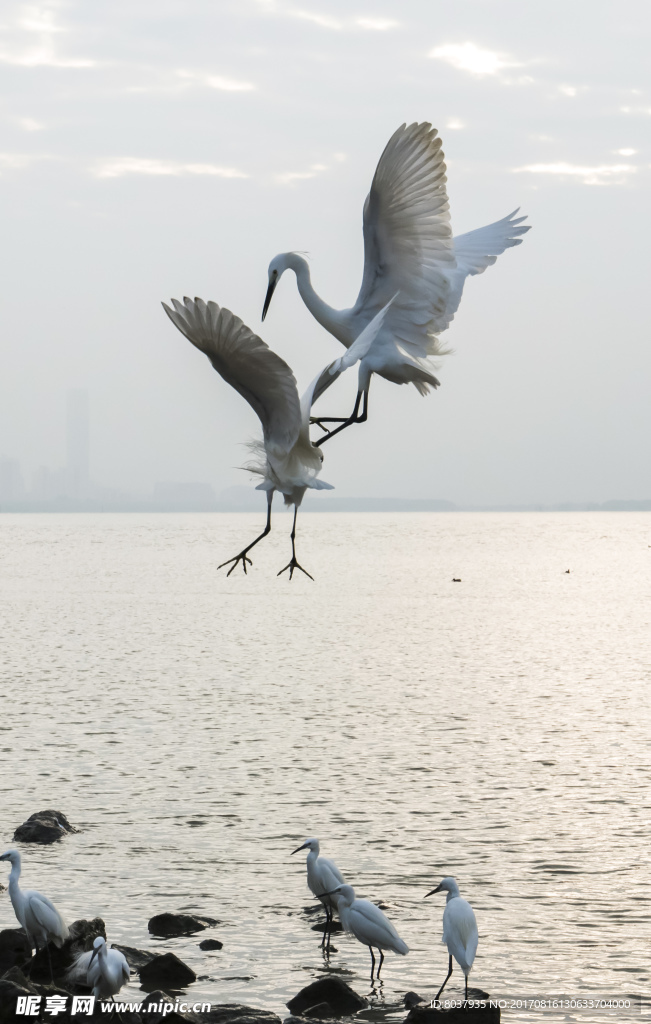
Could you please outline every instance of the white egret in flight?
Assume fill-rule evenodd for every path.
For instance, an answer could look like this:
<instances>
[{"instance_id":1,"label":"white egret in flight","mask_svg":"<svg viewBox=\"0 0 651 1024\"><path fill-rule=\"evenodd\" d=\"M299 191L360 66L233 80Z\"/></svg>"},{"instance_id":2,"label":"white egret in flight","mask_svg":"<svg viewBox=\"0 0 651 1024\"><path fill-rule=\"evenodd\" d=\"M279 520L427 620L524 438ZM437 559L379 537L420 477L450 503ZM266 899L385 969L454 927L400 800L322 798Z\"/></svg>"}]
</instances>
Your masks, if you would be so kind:
<instances>
[{"instance_id":1,"label":"white egret in flight","mask_svg":"<svg viewBox=\"0 0 651 1024\"><path fill-rule=\"evenodd\" d=\"M50 940L59 948L69 936L69 929L63 917L46 896L35 890L21 890L19 886L19 878L21 874L21 854L16 850L9 850L0 856L0 860L8 860L11 865L9 880L9 895L16 917L26 933L31 945L35 947L37 952L42 948L46 948L52 977L52 966L48 946Z\"/></svg>"},{"instance_id":2,"label":"white egret in flight","mask_svg":"<svg viewBox=\"0 0 651 1024\"><path fill-rule=\"evenodd\" d=\"M488 226L454 237L451 228L446 183L446 169L440 139L429 123L403 125L393 134L380 158L363 210L364 268L361 288L354 307L337 311L322 300L313 289L307 261L296 252L280 253L269 263L267 292L262 315L264 321L275 289L285 269L294 270L301 299L318 322L347 348L391 296L400 292L376 340L360 364L358 390L354 409L350 417L315 417L313 422L341 424L319 440L319 444L350 425L367 420L369 382L373 372L397 384L412 383L422 396L439 386L430 357L445 355L438 336L449 326L458 308L467 276L483 273L505 249L520 244L528 227L515 212Z\"/></svg>"},{"instance_id":3,"label":"white egret in flight","mask_svg":"<svg viewBox=\"0 0 651 1024\"><path fill-rule=\"evenodd\" d=\"M306 859L308 887L314 895L321 899L326 912L326 926L323 937L322 945L325 945L327 935L329 944L330 928L337 899L324 894L328 891L346 882L335 863L330 859L320 856L320 849L319 840L315 838L309 838L300 846L291 853L293 855L305 849L309 851Z\"/></svg>"},{"instance_id":4,"label":"white egret in flight","mask_svg":"<svg viewBox=\"0 0 651 1024\"><path fill-rule=\"evenodd\" d=\"M400 955L406 955L409 951L407 944L400 938L395 928L379 907L365 899L356 899L353 887L345 884L323 895L337 896L337 908L341 922L345 930L351 933L363 944L368 946L372 958L371 981L373 981L375 966L374 947L380 951L380 962L376 976L378 980L384 958L384 950L388 949Z\"/></svg>"},{"instance_id":5,"label":"white egret in flight","mask_svg":"<svg viewBox=\"0 0 651 1024\"><path fill-rule=\"evenodd\" d=\"M448 876L434 889L427 893L426 897L442 891L448 892L443 917L443 933L442 940L447 946L449 954L449 971L435 998L435 1003L439 998L452 973L454 957L465 975L465 996L466 1002L468 997L468 977L476 954L478 943L478 930L475 915L469 903L461 897L456 880L452 877Z\"/></svg>"},{"instance_id":6,"label":"white egret in flight","mask_svg":"<svg viewBox=\"0 0 651 1024\"><path fill-rule=\"evenodd\" d=\"M93 949L79 954L66 976L67 980L90 987L96 999L111 998L130 980L130 968L122 952L107 945L105 940L101 935L94 939Z\"/></svg>"},{"instance_id":7,"label":"white egret in flight","mask_svg":"<svg viewBox=\"0 0 651 1024\"><path fill-rule=\"evenodd\" d=\"M267 492L267 519L264 531L238 554L217 568L232 564L228 576L240 562L245 573L252 563L247 553L271 530L271 506L274 491L282 492L286 505L294 505L291 560L277 575L289 570L290 580L296 568L312 578L297 561L295 549L296 517L306 489L331 489L331 485L318 480L324 453L309 438L310 408L318 398L343 371L365 355L382 325L391 300L364 329L346 354L328 365L299 399L295 378L289 366L229 310L198 298L193 301L186 297L182 303L172 298L173 310L163 302L164 309L177 328L201 351L206 354L215 370L246 399L261 420L264 440L252 442L249 446L258 460L245 468L264 478L257 488Z\"/></svg>"}]
</instances>

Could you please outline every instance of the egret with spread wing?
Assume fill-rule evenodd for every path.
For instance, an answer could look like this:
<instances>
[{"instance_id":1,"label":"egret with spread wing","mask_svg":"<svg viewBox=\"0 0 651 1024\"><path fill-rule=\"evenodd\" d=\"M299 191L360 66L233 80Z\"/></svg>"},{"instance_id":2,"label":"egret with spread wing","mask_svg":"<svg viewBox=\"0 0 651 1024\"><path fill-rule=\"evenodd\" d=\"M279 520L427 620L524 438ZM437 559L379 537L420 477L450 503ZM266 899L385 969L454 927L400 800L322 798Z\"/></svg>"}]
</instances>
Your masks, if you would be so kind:
<instances>
[{"instance_id":1,"label":"egret with spread wing","mask_svg":"<svg viewBox=\"0 0 651 1024\"><path fill-rule=\"evenodd\" d=\"M63 917L46 896L35 890L21 890L19 886L19 878L21 874L21 854L16 850L10 850L0 856L0 860L10 861L11 867L9 882L9 896L17 919L26 932L31 945L35 947L37 952L41 948L46 947L52 977L52 966L48 946L50 941L60 948L69 935L69 929Z\"/></svg>"},{"instance_id":2,"label":"egret with spread wing","mask_svg":"<svg viewBox=\"0 0 651 1024\"><path fill-rule=\"evenodd\" d=\"M425 895L430 896L441 891L446 891L447 895L443 918L443 932L442 941L447 945L449 956L449 966L448 973L435 998L435 1004L438 1000L452 973L453 967L453 955L465 975L465 996L466 1002L468 997L468 977L476 954L478 943L478 930L475 915L469 903L460 897L459 889L455 879L448 875L437 887Z\"/></svg>"},{"instance_id":3,"label":"egret with spread wing","mask_svg":"<svg viewBox=\"0 0 651 1024\"><path fill-rule=\"evenodd\" d=\"M381 327L391 302L386 304L360 333L345 355L331 363L317 376L300 400L295 378L289 366L228 309L221 308L214 302L185 298L183 303L172 298L173 310L163 302L163 307L174 324L198 349L206 354L215 370L246 399L261 420L264 440L249 444L257 459L245 468L264 478L257 488L267 492L267 519L264 531L238 554L217 568L232 564L228 576L240 562L245 573L252 563L247 553L271 530L271 506L274 491L282 492L286 505L294 505L291 560L277 575L289 570L290 580L296 568L311 577L296 560L295 541L297 512L307 489L331 489L331 485L318 480L324 453L309 438L310 411L313 404L343 371L365 355Z\"/></svg>"},{"instance_id":4,"label":"egret with spread wing","mask_svg":"<svg viewBox=\"0 0 651 1024\"><path fill-rule=\"evenodd\" d=\"M508 248L522 243L521 237L529 228L515 212L488 226L454 237L451 229L446 183L446 168L440 139L429 123L402 125L391 137L379 161L363 210L363 226L365 259L362 285L354 307L338 311L325 303L312 288L307 260L293 252L279 254L270 262L268 286L262 317L264 321L275 289L285 269L295 271L299 293L308 309L322 326L348 347L392 295L399 293L374 343L360 363L358 390L354 410L349 417L316 417L312 422L341 424L316 442L320 444L353 423L367 420L369 382L373 372L397 384L412 383L422 396L440 385L431 358L445 354L438 336L449 326L458 308L467 276L483 273Z\"/></svg>"},{"instance_id":5,"label":"egret with spread wing","mask_svg":"<svg viewBox=\"0 0 651 1024\"><path fill-rule=\"evenodd\" d=\"M113 998L130 979L130 968L124 955L120 950L108 946L103 936L97 936L94 941L92 950L79 954L66 976L67 981L88 986L96 999Z\"/></svg>"}]
</instances>

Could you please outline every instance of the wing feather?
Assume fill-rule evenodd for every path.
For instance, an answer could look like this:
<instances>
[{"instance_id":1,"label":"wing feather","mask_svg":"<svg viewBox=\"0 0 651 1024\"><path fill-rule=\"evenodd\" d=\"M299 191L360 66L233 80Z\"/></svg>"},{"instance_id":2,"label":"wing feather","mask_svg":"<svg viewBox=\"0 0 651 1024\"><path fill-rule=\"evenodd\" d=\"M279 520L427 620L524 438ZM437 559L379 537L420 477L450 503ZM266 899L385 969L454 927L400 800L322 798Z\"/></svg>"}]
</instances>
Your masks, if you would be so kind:
<instances>
[{"instance_id":1,"label":"wing feather","mask_svg":"<svg viewBox=\"0 0 651 1024\"><path fill-rule=\"evenodd\" d=\"M301 425L300 403L295 379L290 367L238 318L230 310L220 307L213 301L205 302L197 297L194 301L186 297L182 303L172 298L173 310L163 302L163 307L174 324L198 349L206 354L214 368L252 407L261 421L265 441L279 454L289 452L297 440Z\"/></svg>"}]
</instances>

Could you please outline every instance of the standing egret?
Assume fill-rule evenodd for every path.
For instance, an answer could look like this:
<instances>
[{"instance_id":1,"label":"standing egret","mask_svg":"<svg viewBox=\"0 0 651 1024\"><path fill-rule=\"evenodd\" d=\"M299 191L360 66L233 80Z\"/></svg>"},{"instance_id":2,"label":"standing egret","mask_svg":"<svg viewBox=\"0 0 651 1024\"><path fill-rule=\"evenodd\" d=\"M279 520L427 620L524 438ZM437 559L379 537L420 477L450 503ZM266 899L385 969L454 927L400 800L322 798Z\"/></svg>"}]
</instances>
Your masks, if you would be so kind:
<instances>
[{"instance_id":1,"label":"standing egret","mask_svg":"<svg viewBox=\"0 0 651 1024\"><path fill-rule=\"evenodd\" d=\"M130 969L126 959L120 950L107 946L105 939L99 935L94 941L92 950L79 954L66 976L68 981L90 987L96 999L111 998L130 980Z\"/></svg>"},{"instance_id":2,"label":"standing egret","mask_svg":"<svg viewBox=\"0 0 651 1024\"><path fill-rule=\"evenodd\" d=\"M300 400L291 368L233 313L211 301L185 298L183 304L172 298L173 310L163 302L163 307L175 326L201 351L207 355L215 370L246 399L261 420L264 440L252 442L249 446L258 460L245 468L263 477L257 489L267 491L267 519L264 531L237 555L221 564L218 568L232 564L228 576L240 562L245 573L252 563L247 553L270 532L272 499L275 489L283 494L286 505L294 505L291 560L277 575L289 570L290 580L296 568L311 578L296 559L295 542L297 512L307 488L331 489L331 485L317 479L323 459L323 452L309 440L310 407L343 371L365 355L383 323L390 301L366 327L345 355L329 364L312 383Z\"/></svg>"},{"instance_id":3,"label":"standing egret","mask_svg":"<svg viewBox=\"0 0 651 1024\"><path fill-rule=\"evenodd\" d=\"M400 955L406 955L410 950L379 907L365 899L356 899L353 887L345 884L324 895L338 895L337 907L340 919L345 930L351 933L363 944L368 946L372 958L371 981L373 981L375 965L373 946L380 951L380 963L375 977L379 977L384 958L383 950L388 949Z\"/></svg>"},{"instance_id":4,"label":"standing egret","mask_svg":"<svg viewBox=\"0 0 651 1024\"><path fill-rule=\"evenodd\" d=\"M319 840L315 838L309 838L303 844L293 851L292 855L305 849L309 851L306 859L308 887L314 895L320 898L326 912L326 926L323 937L322 945L325 945L327 934L329 943L331 926L333 918L333 909L336 909L338 897L324 895L328 891L346 882L335 863L330 859L320 856Z\"/></svg>"},{"instance_id":5,"label":"standing egret","mask_svg":"<svg viewBox=\"0 0 651 1024\"><path fill-rule=\"evenodd\" d=\"M35 890L21 890L18 881L21 874L21 854L16 850L9 850L0 856L0 860L8 860L11 865L8 890L10 898L16 917L26 933L31 945L35 947L37 952L41 948L46 947L52 980L53 976L48 944L51 940L57 947L61 947L69 934L69 929L63 917L47 897Z\"/></svg>"},{"instance_id":6,"label":"standing egret","mask_svg":"<svg viewBox=\"0 0 651 1024\"><path fill-rule=\"evenodd\" d=\"M465 974L465 996L466 1002L468 997L468 977L476 954L478 943L478 931L475 915L469 903L460 896L458 885L453 877L448 876L434 889L426 894L426 898L442 890L448 892L443 917L443 931L442 942L446 944L449 954L449 971L435 998L435 1003L439 998L452 973L453 967L453 956Z\"/></svg>"},{"instance_id":7,"label":"standing egret","mask_svg":"<svg viewBox=\"0 0 651 1024\"><path fill-rule=\"evenodd\" d=\"M349 417L317 417L312 421L341 424L316 443L320 444L349 425L367 420L370 378L373 372L396 384L412 383L422 396L440 385L429 357L445 355L438 336L449 326L458 308L467 276L483 273L505 249L520 244L529 226L521 225L525 217L515 218L518 209L498 222L453 238L446 189L446 169L440 139L429 123L403 125L392 135L381 156L363 209L364 269L361 288L354 307L338 311L325 303L312 288L307 260L295 252L280 253L269 263L267 291L262 316L264 321L275 289L285 269L295 272L300 296L316 320L347 348L394 293L400 293L375 341L360 364L358 391L353 412Z\"/></svg>"}]
</instances>

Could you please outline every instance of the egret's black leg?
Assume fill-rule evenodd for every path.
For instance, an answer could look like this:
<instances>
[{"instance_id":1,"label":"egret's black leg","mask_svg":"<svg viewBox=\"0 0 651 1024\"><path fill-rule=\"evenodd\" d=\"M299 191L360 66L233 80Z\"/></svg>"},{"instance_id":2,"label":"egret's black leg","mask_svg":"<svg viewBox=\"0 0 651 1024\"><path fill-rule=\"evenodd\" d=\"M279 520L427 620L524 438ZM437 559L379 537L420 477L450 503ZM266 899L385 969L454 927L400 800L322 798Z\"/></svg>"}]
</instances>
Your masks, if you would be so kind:
<instances>
[{"instance_id":1,"label":"egret's black leg","mask_svg":"<svg viewBox=\"0 0 651 1024\"><path fill-rule=\"evenodd\" d=\"M465 1000L467 1004L468 998L468 977L466 974L465 981Z\"/></svg>"},{"instance_id":2,"label":"egret's black leg","mask_svg":"<svg viewBox=\"0 0 651 1024\"><path fill-rule=\"evenodd\" d=\"M374 978L375 963L375 959L372 947L369 945L369 949L371 956L372 961L371 978L371 982L373 982Z\"/></svg>"},{"instance_id":3,"label":"egret's black leg","mask_svg":"<svg viewBox=\"0 0 651 1024\"><path fill-rule=\"evenodd\" d=\"M250 544L237 555L218 566L218 570L232 562L234 563L227 573L227 577L232 573L240 561L245 574L247 574L247 563L252 566L252 561L247 556L248 551L270 533L271 525L271 509L273 497L273 490L267 492L267 519L264 531Z\"/></svg>"},{"instance_id":4,"label":"egret's black leg","mask_svg":"<svg viewBox=\"0 0 651 1024\"><path fill-rule=\"evenodd\" d=\"M298 569L311 579L313 580L313 578L298 562L296 558L295 549L296 523L298 506L295 506L293 525L291 535L290 534L292 545L292 558L288 565L278 572L277 575L280 575L289 569L289 579L291 580L295 569Z\"/></svg>"},{"instance_id":5,"label":"egret's black leg","mask_svg":"<svg viewBox=\"0 0 651 1024\"><path fill-rule=\"evenodd\" d=\"M382 949L379 949L380 957L380 963L377 972L376 977L379 979L381 969L383 964L384 956Z\"/></svg>"},{"instance_id":6,"label":"egret's black leg","mask_svg":"<svg viewBox=\"0 0 651 1024\"><path fill-rule=\"evenodd\" d=\"M52 965L50 952L49 947L49 942L47 942L45 947L47 955L50 971L52 984L54 984L53 970Z\"/></svg>"},{"instance_id":7,"label":"egret's black leg","mask_svg":"<svg viewBox=\"0 0 651 1024\"><path fill-rule=\"evenodd\" d=\"M452 973L453 969L453 959L450 953L449 960L449 968L448 973L444 981L435 998L434 1003L438 1002L440 996Z\"/></svg>"},{"instance_id":8,"label":"egret's black leg","mask_svg":"<svg viewBox=\"0 0 651 1024\"><path fill-rule=\"evenodd\" d=\"M340 425L320 438L314 443L316 447L320 447L323 443L342 431L352 424L365 422L368 417L368 391L358 392L354 408L350 417L342 421L341 419L332 417L332 418L321 417L310 421L320 424L323 422L339 422ZM361 414L359 414L359 408L363 398L363 405Z\"/></svg>"},{"instance_id":9,"label":"egret's black leg","mask_svg":"<svg viewBox=\"0 0 651 1024\"><path fill-rule=\"evenodd\" d=\"M322 949L326 943L326 937L328 933L329 919L329 909L327 904L322 899L322 904L326 914L326 923L323 934L321 945Z\"/></svg>"}]
</instances>

